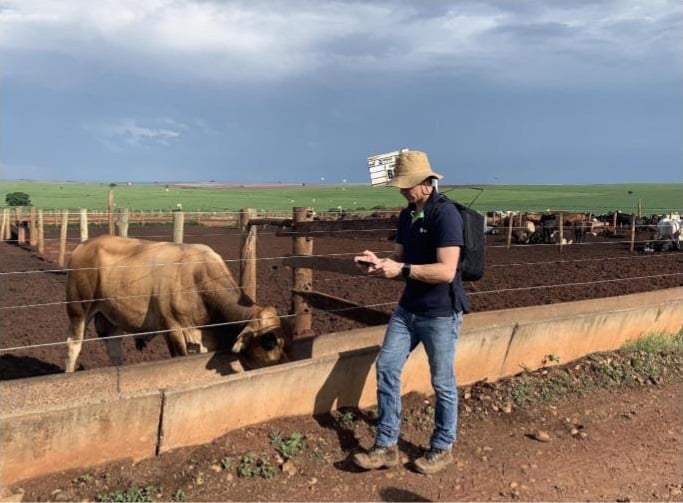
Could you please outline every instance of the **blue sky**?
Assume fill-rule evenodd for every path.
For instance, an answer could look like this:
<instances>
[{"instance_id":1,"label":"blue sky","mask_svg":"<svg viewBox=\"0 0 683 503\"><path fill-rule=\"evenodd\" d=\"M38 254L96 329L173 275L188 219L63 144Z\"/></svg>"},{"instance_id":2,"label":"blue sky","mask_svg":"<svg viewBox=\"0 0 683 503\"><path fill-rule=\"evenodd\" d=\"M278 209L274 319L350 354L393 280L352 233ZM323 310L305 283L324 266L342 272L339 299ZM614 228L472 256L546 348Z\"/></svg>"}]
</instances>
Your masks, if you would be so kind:
<instances>
[{"instance_id":1,"label":"blue sky","mask_svg":"<svg viewBox=\"0 0 683 503\"><path fill-rule=\"evenodd\" d=\"M434 169L445 175L444 184L680 182L683 164L683 4L678 0L354 1L69 0L0 0L0 179L114 181L186 181L323 183L368 182L366 157L402 147L428 152Z\"/></svg>"}]
</instances>

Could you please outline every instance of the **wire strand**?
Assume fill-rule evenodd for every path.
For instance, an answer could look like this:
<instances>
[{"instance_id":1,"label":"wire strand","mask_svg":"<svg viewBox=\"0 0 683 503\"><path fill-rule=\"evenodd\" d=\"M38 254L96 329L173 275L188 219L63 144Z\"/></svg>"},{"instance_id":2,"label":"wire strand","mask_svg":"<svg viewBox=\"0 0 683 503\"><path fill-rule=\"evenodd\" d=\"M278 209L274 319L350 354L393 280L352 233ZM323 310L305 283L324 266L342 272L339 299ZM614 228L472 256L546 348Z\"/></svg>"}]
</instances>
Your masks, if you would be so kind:
<instances>
[{"instance_id":1,"label":"wire strand","mask_svg":"<svg viewBox=\"0 0 683 503\"><path fill-rule=\"evenodd\" d=\"M582 286L595 284L634 280L648 279L660 277L683 276L683 272L626 278L560 284L548 285L537 285L535 286L493 290L478 292L468 292L467 295L478 295L548 288ZM183 327L176 329L172 329L142 332L103 337L91 338L84 338L80 342L88 342L100 340L129 337L141 337L171 332L177 330L203 329L244 323L250 320L242 320L235 322L227 322L212 324ZM351 310L390 306L398 303L395 301L391 302L371 304L326 310L315 308L315 309L324 313L334 314ZM0 348L0 353L28 349L69 344L71 341L60 341L56 342L46 343L5 348ZM277 316L278 319L290 318L300 316L295 314Z\"/></svg>"}]
</instances>

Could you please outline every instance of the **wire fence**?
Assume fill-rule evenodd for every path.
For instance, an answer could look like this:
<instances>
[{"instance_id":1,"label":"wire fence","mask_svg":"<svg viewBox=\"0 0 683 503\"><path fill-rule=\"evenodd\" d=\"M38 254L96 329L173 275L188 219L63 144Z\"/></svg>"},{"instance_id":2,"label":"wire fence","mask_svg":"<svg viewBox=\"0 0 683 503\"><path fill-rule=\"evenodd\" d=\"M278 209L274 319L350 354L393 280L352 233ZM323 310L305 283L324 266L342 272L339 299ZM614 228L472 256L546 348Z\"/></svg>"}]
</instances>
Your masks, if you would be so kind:
<instances>
[{"instance_id":1,"label":"wire fence","mask_svg":"<svg viewBox=\"0 0 683 503\"><path fill-rule=\"evenodd\" d=\"M20 271L10 271L0 272L0 276L13 276L25 274L50 274L92 270L142 268L190 265L216 263L216 261L181 261L183 262L156 263L152 265L148 264L121 264L99 267L94 267L43 269ZM524 262L516 262L501 264L487 264L486 269L507 267L547 265L627 260L659 260L663 255L647 254L645 255L631 255L615 257L598 257L582 259L566 259L546 261ZM265 262L280 261L292 258L292 254L269 257L259 257L251 259L224 259L219 262L227 264L240 264L246 262ZM344 252L342 253L314 254L305 256L307 258L346 258L350 260L361 252ZM391 254L393 250L377 250L376 253L379 257ZM683 252L672 252L666 256L683 256ZM541 244L542 245L530 245L523 248L529 248L535 246L549 246ZM360 274L355 277L368 277ZM495 249L495 246L488 246Z\"/></svg>"},{"instance_id":2,"label":"wire fence","mask_svg":"<svg viewBox=\"0 0 683 503\"><path fill-rule=\"evenodd\" d=\"M683 273L675 272L632 277L603 279L581 282L535 285L510 288L501 288L469 292L469 296L493 295L503 293L562 288L579 287L620 282L651 280L657 278L682 277ZM589 258L583 259L565 259L548 261L520 262L501 264L490 264L488 268L514 267L548 265L561 265L595 262L630 260L634 261L654 260L660 257L656 255L633 255L629 256ZM62 301L4 306L0 307L0 311L7 311L13 309L24 309L64 305L71 303L111 301L141 297L146 298L149 294L113 297L106 297L81 301ZM60 268L50 269L0 272L1 277L46 273L58 273L100 269L105 268ZM66 345L67 341L55 342L0 348L0 353L51 346ZM229 288L211 289L195 289L165 292L157 295L171 295L232 290L240 290L238 285ZM271 261L280 261L292 256L288 254L274 257L263 257L251 259L233 259L223 260L224 263L240 263L246 260L258 262ZM582 242L579 246L624 244L633 242L644 243L648 241L618 240ZM210 328L244 323L249 320L183 327L183 330ZM340 231L348 234L388 232L395 228L374 228L372 229ZM110 337L142 337L150 335L170 332L172 330L159 330L152 332L143 332L124 334ZM198 238L225 237L225 232L186 234L187 238ZM163 264L155 264L153 267L179 266L208 263L204 261L185 261ZM311 255L311 257L351 258L356 252ZM363 304L364 308L390 308L396 305L396 301L371 304ZM538 244L517 244L512 246L531 249L538 247L557 247L557 244L536 243ZM316 311L332 314L339 314L359 307L342 308ZM106 267L106 269L141 267L149 268L149 265L118 265ZM355 281L360 277L367 278L367 275L347 276L344 280ZM164 238L169 236L160 234L140 236L146 238ZM332 281L340 282L339 278L335 279L330 278L318 280L321 282ZM283 320L298 316L292 314L279 316ZM489 248L503 248L507 245L490 244ZM262 232L258 235L278 235L278 232ZM391 250L377 251L379 255L390 254ZM641 225L636 227L645 228L652 231L652 225ZM82 339L86 342L104 339L98 338ZM524 230L524 226L516 226L511 229ZM240 212L222 212L226 214L235 215ZM312 230L311 234L315 236L317 232ZM81 241L72 237L71 241ZM683 253L674 253L679 257ZM58 240L49 238L45 240Z\"/></svg>"},{"instance_id":3,"label":"wire fence","mask_svg":"<svg viewBox=\"0 0 683 503\"><path fill-rule=\"evenodd\" d=\"M467 294L476 296L480 295L527 291L531 290L553 288L562 288L639 280L670 277L683 277L683 272L625 278L620 278L582 282L545 285L498 289L485 291L471 292ZM166 329L92 338L84 338L79 342L88 342L122 338L137 338L185 330L197 330L244 324L251 320L245 320L190 326L186 326L175 329ZM4 348L0 348L0 353L54 346L69 345L70 341L59 341L55 342L24 345ZM384 308L393 307L398 304L397 300L383 303L365 304L360 307L365 308ZM346 311L357 310L359 307L347 307L334 309L314 309L323 313L334 314L339 314ZM34 307L52 305L66 304L68 302L59 302L46 304L19 306L9 306L9 308ZM286 319L300 316L295 314L281 315L270 318ZM92 299L84 302L96 302L110 299L104 298L102 299ZM137 296L128 296L124 298L132 298ZM76 301L80 303L84 301Z\"/></svg>"}]
</instances>

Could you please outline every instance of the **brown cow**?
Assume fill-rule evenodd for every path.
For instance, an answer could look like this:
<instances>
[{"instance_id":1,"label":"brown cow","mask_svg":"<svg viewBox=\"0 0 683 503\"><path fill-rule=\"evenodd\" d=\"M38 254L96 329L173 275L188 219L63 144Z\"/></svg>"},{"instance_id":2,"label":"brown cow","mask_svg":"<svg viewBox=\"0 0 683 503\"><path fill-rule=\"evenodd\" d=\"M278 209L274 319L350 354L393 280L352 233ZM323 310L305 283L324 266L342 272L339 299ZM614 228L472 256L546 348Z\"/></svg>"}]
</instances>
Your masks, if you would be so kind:
<instances>
[{"instance_id":1,"label":"brown cow","mask_svg":"<svg viewBox=\"0 0 683 503\"><path fill-rule=\"evenodd\" d=\"M531 237L536 231L536 225L531 221L525 221L523 227L514 228L512 232L512 239L517 243L528 244Z\"/></svg>"},{"instance_id":2,"label":"brown cow","mask_svg":"<svg viewBox=\"0 0 683 503\"><path fill-rule=\"evenodd\" d=\"M284 358L284 338L277 313L273 307L261 308L241 291L221 257L206 245L146 241L104 235L81 243L71 255L66 284L67 312L71 323L67 336L68 353L66 372L74 371L87 325L94 317L97 334L104 337L128 333L145 334L135 336L138 349L158 333L163 333L171 356L188 355L188 345L197 347L201 352L216 350L230 340L234 353L248 347L247 354L260 365L277 363ZM121 364L121 337L105 339L108 354L114 365Z\"/></svg>"}]
</instances>

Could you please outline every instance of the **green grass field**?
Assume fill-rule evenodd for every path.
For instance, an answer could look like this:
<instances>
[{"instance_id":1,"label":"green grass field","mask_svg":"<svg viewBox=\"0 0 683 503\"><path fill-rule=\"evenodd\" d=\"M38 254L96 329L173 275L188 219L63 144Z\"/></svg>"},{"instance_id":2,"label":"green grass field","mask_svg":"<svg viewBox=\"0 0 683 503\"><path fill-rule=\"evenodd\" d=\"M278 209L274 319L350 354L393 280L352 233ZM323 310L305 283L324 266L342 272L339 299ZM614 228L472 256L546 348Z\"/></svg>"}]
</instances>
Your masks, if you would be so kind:
<instances>
[{"instance_id":1,"label":"green grass field","mask_svg":"<svg viewBox=\"0 0 683 503\"><path fill-rule=\"evenodd\" d=\"M360 185L326 186L319 185L268 187L187 187L161 183L149 184L117 185L114 189L116 207L134 210L172 210L181 205L184 211L214 211L247 209L289 211L293 207L311 207L318 211L326 211L341 208L348 211L399 207L405 204L397 189ZM557 211L589 211L600 213L616 210L635 212L640 200L643 214L664 213L683 208L683 183L664 184L564 185L497 185L483 186L483 191L460 187L441 187L441 192L449 192L450 197L467 204L476 199L472 207L480 211L500 210ZM28 194L33 205L45 209L106 209L109 184L61 182L0 181L0 204L4 205L6 193L23 192Z\"/></svg>"}]
</instances>

